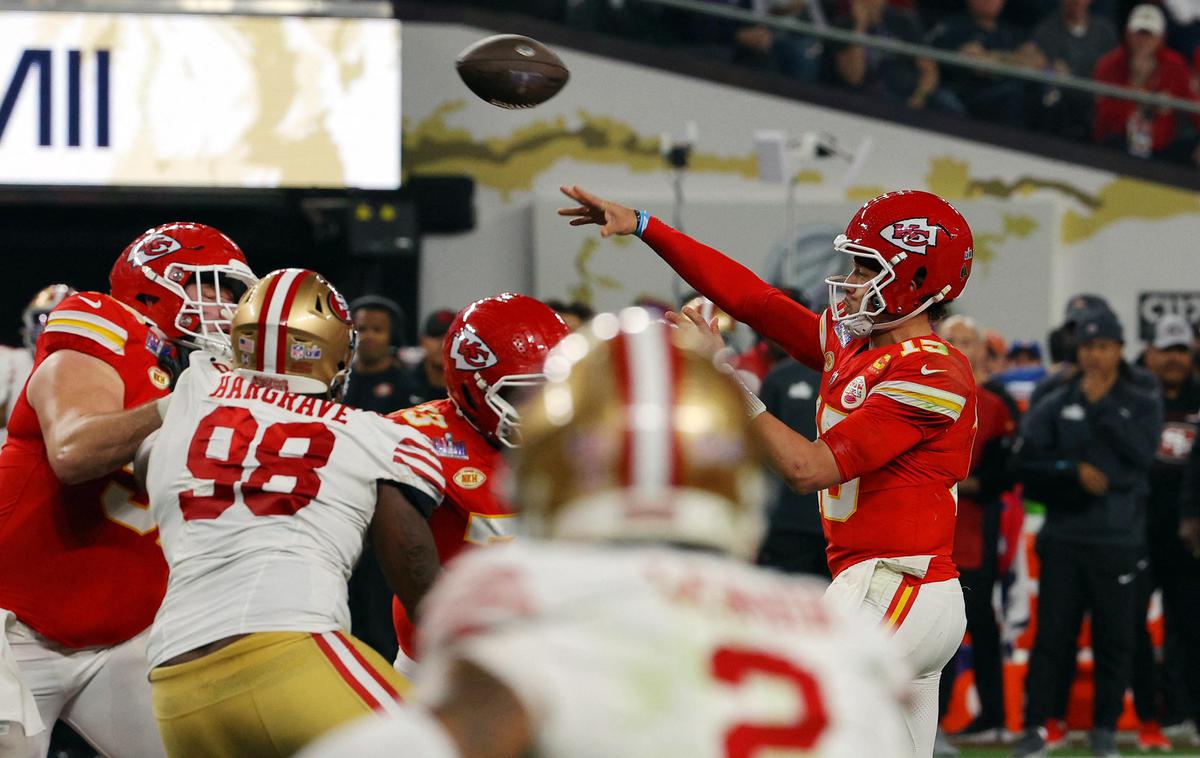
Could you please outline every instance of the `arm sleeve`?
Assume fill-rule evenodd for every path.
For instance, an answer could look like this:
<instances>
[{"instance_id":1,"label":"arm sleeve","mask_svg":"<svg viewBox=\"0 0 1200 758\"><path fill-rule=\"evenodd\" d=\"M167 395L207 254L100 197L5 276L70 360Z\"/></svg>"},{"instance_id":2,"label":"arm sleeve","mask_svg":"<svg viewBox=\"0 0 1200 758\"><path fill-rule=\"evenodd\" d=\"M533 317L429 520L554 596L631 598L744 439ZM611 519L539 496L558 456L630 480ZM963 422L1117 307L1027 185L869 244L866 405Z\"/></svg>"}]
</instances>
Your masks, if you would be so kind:
<instances>
[{"instance_id":1,"label":"arm sleeve","mask_svg":"<svg viewBox=\"0 0 1200 758\"><path fill-rule=\"evenodd\" d=\"M697 241L663 223L656 218L651 218L641 238L690 285L739 321L745 323L761 335L775 342L800 362L819 371L823 365L823 350L819 335L819 316L805 308L762 280L749 269L720 252Z\"/></svg>"},{"instance_id":2,"label":"arm sleeve","mask_svg":"<svg viewBox=\"0 0 1200 758\"><path fill-rule=\"evenodd\" d=\"M859 409L821 435L820 439L828 446L837 464L842 481L849 481L871 471L878 469L913 447L927 437L927 426L921 412L896 403L882 396L872 395Z\"/></svg>"},{"instance_id":3,"label":"arm sleeve","mask_svg":"<svg viewBox=\"0 0 1200 758\"><path fill-rule=\"evenodd\" d=\"M72 350L86 354L108 363L119 370L127 349L128 338L128 316L109 297L95 293L79 293L64 300L48 317L46 326L38 341L39 354L47 356L60 350Z\"/></svg>"},{"instance_id":4,"label":"arm sleeve","mask_svg":"<svg viewBox=\"0 0 1200 758\"><path fill-rule=\"evenodd\" d=\"M1130 489L1143 483L1153 464L1161 432L1163 411L1161 401L1157 394L1150 396L1139 392L1142 401L1126 415L1118 412L1105 413L1096 420L1096 433L1118 456L1127 466L1116 471L1108 472L1111 487L1118 490Z\"/></svg>"},{"instance_id":5,"label":"arm sleeve","mask_svg":"<svg viewBox=\"0 0 1200 758\"><path fill-rule=\"evenodd\" d=\"M440 461L427 437L406 427L401 427L403 433L392 454L392 464L388 476L383 481L398 487L413 506L427 518L441 502L444 494L445 481Z\"/></svg>"}]
</instances>

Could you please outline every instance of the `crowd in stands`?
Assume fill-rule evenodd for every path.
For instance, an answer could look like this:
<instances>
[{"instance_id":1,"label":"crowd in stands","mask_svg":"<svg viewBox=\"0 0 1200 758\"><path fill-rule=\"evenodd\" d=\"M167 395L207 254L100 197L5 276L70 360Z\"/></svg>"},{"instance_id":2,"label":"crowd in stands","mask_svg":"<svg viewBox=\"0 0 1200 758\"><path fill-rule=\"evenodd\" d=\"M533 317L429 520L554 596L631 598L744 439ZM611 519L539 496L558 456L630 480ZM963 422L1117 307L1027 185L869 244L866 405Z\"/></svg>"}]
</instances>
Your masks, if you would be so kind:
<instances>
[{"instance_id":1,"label":"crowd in stands","mask_svg":"<svg viewBox=\"0 0 1200 758\"><path fill-rule=\"evenodd\" d=\"M687 51L710 60L724 60L815 84L849 90L916 109L962 115L1077 141L1089 141L1142 158L1158 158L1192 166L1200 164L1200 116L1072 89L998 75L858 45L835 43L774 28L668 8L643 0L471 0L478 4L521 10L599 32L637 38L659 46ZM1048 73L1058 73L1185 99L1196 99L1200 12L1187 0L1137 4L1127 0L819 0L703 0L714 6L732 6L761 16L789 17L820 27L833 27L962 54L972 59L1008 64Z\"/></svg>"}]
</instances>

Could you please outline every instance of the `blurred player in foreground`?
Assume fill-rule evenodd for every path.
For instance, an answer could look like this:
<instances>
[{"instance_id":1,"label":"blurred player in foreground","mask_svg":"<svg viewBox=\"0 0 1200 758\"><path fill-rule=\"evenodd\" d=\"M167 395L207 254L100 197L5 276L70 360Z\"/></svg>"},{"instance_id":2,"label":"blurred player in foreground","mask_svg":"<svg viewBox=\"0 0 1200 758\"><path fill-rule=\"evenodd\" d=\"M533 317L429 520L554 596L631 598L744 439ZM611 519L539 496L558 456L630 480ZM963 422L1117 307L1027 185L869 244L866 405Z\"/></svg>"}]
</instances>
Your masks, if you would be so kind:
<instances>
[{"instance_id":1,"label":"blurred player in foreground","mask_svg":"<svg viewBox=\"0 0 1200 758\"><path fill-rule=\"evenodd\" d=\"M212 356L197 352L181 377L166 416L148 451L147 486L170 572L168 589L151 631L148 652L155 714L169 756L203 758L288 756L325 731L356 716L393 709L408 684L377 653L348 634L347 581L368 530L387 579L404 602L415 606L437 573L436 552L425 520L442 499L442 474L429 440L376 414L336 403L349 369L354 344L350 317L343 297L318 274L299 268L270 273L243 298L232 321L236 368L231 369Z\"/></svg>"},{"instance_id":2,"label":"blurred player in foreground","mask_svg":"<svg viewBox=\"0 0 1200 758\"><path fill-rule=\"evenodd\" d=\"M690 284L739 321L777 343L801 363L823 371L817 414L819 439L810 441L770 414L756 396L744 389L753 429L765 446L770 463L793 489L803 493L818 490L831 572L830 600L851 607L862 607L890 630L916 678L908 718L912 749L919 758L931 755L936 730L940 671L956 651L965 630L964 598L951 555L957 508L957 483L967 477L976 425L976 387L969 361L932 331L931 314L963 292L973 260L972 234L964 218L947 202L927 192L902 191L883 194L864 204L833 243L834 250L849 257L850 274L827 279L831 305L818 316L731 259L639 211L597 198L575 186L562 191L580 205L558 211L576 225L599 224L602 236L637 234ZM694 310L672 320L714 330Z\"/></svg>"},{"instance_id":3,"label":"blurred player in foreground","mask_svg":"<svg viewBox=\"0 0 1200 758\"><path fill-rule=\"evenodd\" d=\"M451 324L442 345L449 397L397 412L390 417L429 436L445 473L446 487L444 504L429 519L442 565L470 545L483 545L510 540L516 535L516 517L499 482L504 465L500 451L520 445L520 415L516 407L516 395L540 386L545 379L542 369L547 354L570 331L561 317L541 301L519 294L507 293L476 301L459 313ZM393 615L401 650L395 665L402 672L413 671L413 626L403 603L393 600Z\"/></svg>"},{"instance_id":4,"label":"blurred player in foreground","mask_svg":"<svg viewBox=\"0 0 1200 758\"><path fill-rule=\"evenodd\" d=\"M899 701L908 675L883 632L824 605L824 582L786 576L748 565L762 532L761 475L752 452L755 446L737 389L707 355L682 344L687 335L663 325L641 308L601 316L559 345L546 362L547 387L523 412L525 440L515 471L516 495L530 539L464 555L442 576L424 607L419 637L423 663L417 682L420 703L386 720L363 723L316 746L304 756L372 758L402 754L432 758L514 758L528 754L580 758L745 757L770 753L852 757L908 755Z\"/></svg>"},{"instance_id":5,"label":"blurred player in foreground","mask_svg":"<svg viewBox=\"0 0 1200 758\"><path fill-rule=\"evenodd\" d=\"M144 493L129 468L139 444L159 426L182 347L229 351L228 322L238 295L255 280L238 245L217 230L200 224L174 223L147 230L123 251L110 273L110 295L91 291L69 295L47 316L37 346L34 370L14 408L0 464L0 628L0 723L8 722L0 747L29 740L28 755L45 756L49 742L49 728L61 716L104 755L152 758L163 750L151 712L145 653L146 632L162 599L167 571Z\"/></svg>"}]
</instances>

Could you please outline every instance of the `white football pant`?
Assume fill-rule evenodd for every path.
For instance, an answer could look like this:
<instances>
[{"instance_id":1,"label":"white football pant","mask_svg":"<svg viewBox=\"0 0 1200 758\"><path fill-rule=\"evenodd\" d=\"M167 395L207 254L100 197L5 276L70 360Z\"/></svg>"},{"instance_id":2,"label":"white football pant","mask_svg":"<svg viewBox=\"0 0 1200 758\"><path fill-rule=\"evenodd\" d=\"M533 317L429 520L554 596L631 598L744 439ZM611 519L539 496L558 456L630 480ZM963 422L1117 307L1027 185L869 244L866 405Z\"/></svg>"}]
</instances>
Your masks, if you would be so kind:
<instances>
[{"instance_id":1,"label":"white football pant","mask_svg":"<svg viewBox=\"0 0 1200 758\"><path fill-rule=\"evenodd\" d=\"M864 596L861 584L867 581L867 575L856 571L862 564L847 569L834 580L827 592L826 598L835 603L852 603L857 600L869 619L892 630L895 642L914 676L909 707L904 715L912 742L913 753L916 758L928 758L932 755L938 720L938 691L941 671L957 651L965 633L966 621L962 590L958 578L918 585L895 567L872 561L873 567Z\"/></svg>"}]
</instances>

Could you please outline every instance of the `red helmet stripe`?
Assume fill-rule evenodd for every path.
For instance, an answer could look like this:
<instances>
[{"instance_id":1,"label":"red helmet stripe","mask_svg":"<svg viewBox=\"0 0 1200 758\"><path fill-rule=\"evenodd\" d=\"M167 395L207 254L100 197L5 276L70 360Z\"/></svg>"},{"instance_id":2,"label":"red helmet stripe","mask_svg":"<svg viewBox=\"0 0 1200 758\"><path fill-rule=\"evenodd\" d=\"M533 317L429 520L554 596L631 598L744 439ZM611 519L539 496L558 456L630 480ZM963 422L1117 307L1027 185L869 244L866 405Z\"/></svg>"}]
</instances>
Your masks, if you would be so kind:
<instances>
[{"instance_id":1,"label":"red helmet stripe","mask_svg":"<svg viewBox=\"0 0 1200 758\"><path fill-rule=\"evenodd\" d=\"M286 321L287 309L294 300L296 288L308 272L302 269L285 269L274 278L263 302L263 310L259 317L259 343L255 347L260 358L257 366L258 370L270 373L282 373L286 362Z\"/></svg>"},{"instance_id":2,"label":"red helmet stripe","mask_svg":"<svg viewBox=\"0 0 1200 758\"><path fill-rule=\"evenodd\" d=\"M259 371L264 370L264 348L266 340L267 326L267 316L272 299L281 277L271 277L258 317L257 331L255 349L255 369Z\"/></svg>"},{"instance_id":3,"label":"red helmet stripe","mask_svg":"<svg viewBox=\"0 0 1200 758\"><path fill-rule=\"evenodd\" d=\"M621 334L612 341L616 385L625 413L629 416L626 420L620 452L620 460L617 468L618 484L622 487L629 487L632 482L632 459L634 444L634 425L632 417L631 385L628 350L627 352L628 336Z\"/></svg>"},{"instance_id":4,"label":"red helmet stripe","mask_svg":"<svg viewBox=\"0 0 1200 758\"><path fill-rule=\"evenodd\" d=\"M276 370L282 372L286 365L287 353L287 319L296 298L299 288L308 277L310 272L301 270L291 283L284 300L282 306L277 334Z\"/></svg>"}]
</instances>

